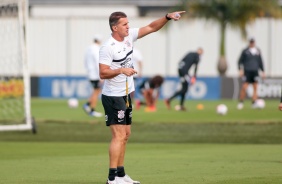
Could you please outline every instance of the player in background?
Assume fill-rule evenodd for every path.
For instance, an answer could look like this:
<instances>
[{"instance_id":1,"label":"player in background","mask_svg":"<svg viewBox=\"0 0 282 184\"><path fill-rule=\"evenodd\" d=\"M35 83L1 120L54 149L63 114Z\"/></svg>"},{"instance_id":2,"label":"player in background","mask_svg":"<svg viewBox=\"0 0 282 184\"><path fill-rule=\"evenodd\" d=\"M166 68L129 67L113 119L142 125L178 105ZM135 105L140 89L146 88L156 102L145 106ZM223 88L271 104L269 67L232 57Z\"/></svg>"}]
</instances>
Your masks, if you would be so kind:
<instances>
[{"instance_id":1,"label":"player in background","mask_svg":"<svg viewBox=\"0 0 282 184\"><path fill-rule=\"evenodd\" d=\"M93 89L92 93L88 100L88 102L83 105L83 108L86 113L91 116L97 117L101 117L102 113L96 111L96 107L99 96L101 92L100 84L99 69L99 53L100 45L102 40L102 36L100 35L95 35L93 41L93 43L87 48L84 59L84 62L87 73L87 75Z\"/></svg>"},{"instance_id":2,"label":"player in background","mask_svg":"<svg viewBox=\"0 0 282 184\"><path fill-rule=\"evenodd\" d=\"M141 77L142 77L142 72L143 62L143 58L141 53L140 50L135 47L134 46L134 50L132 58L133 66L134 68L137 72L138 73L133 76L135 87L136 89L137 79ZM131 93L130 94L132 102L133 104L134 100L135 93L134 91Z\"/></svg>"},{"instance_id":3,"label":"player in background","mask_svg":"<svg viewBox=\"0 0 282 184\"><path fill-rule=\"evenodd\" d=\"M189 88L189 85L195 83L197 74L197 70L199 62L203 53L203 49L202 48L198 48L196 52L190 52L187 54L185 56L179 63L178 66L178 73L181 84L181 89L175 92L170 98L166 99L165 100L166 107L169 109L171 108L170 105L171 99L172 101L175 97L180 96L180 110L185 111L186 109L184 106L184 102L186 94ZM189 75L189 71L190 69L194 64L194 74L192 77Z\"/></svg>"},{"instance_id":4,"label":"player in background","mask_svg":"<svg viewBox=\"0 0 282 184\"><path fill-rule=\"evenodd\" d=\"M158 75L157 75L153 77L143 81L143 82L139 87L140 90L145 100L145 102L143 102L138 99L136 99L136 107L137 111L139 109L141 105L146 105L145 111L148 112L155 112L156 110L156 103L158 99L159 95L159 91L161 86L162 85L164 80L162 76Z\"/></svg>"},{"instance_id":5,"label":"player in background","mask_svg":"<svg viewBox=\"0 0 282 184\"><path fill-rule=\"evenodd\" d=\"M242 79L243 83L241 89L239 98L239 102L237 106L238 110L243 109L244 105L244 101L246 94L246 90L249 84L252 84L253 88L252 105L253 108L257 108L256 103L255 103L257 99L257 91L259 75L259 71L261 70L261 75L263 80L265 77L263 62L260 49L255 46L255 41L252 37L249 41L249 44L247 48L243 50L239 59L238 64L239 74Z\"/></svg>"},{"instance_id":6,"label":"player in background","mask_svg":"<svg viewBox=\"0 0 282 184\"><path fill-rule=\"evenodd\" d=\"M102 91L102 103L104 108L106 125L110 128L112 136L109 148L109 172L106 184L139 184L139 181L135 181L125 173L124 163L126 147L131 131L132 115L133 117L131 99L129 94L135 90L133 76L137 71L133 69L132 56L134 52L133 49L133 44L136 40L159 30L172 19L177 21L185 11L177 12L169 13L145 26L140 28L129 28L129 22L126 14L122 12L115 12L110 15L109 19L109 23L112 33L110 38L103 45L100 50L99 58L100 78L105 79Z\"/></svg>"}]
</instances>

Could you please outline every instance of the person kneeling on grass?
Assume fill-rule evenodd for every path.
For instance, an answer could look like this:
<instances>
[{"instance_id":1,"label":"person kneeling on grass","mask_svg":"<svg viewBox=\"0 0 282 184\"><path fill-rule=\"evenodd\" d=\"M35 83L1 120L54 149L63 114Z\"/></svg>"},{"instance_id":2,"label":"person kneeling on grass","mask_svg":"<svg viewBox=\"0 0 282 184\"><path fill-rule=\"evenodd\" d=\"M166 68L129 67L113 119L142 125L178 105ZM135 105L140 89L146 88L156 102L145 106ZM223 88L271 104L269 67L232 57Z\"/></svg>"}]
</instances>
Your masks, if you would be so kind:
<instances>
[{"instance_id":1,"label":"person kneeling on grass","mask_svg":"<svg viewBox=\"0 0 282 184\"><path fill-rule=\"evenodd\" d=\"M162 76L158 75L157 75L152 78L146 79L139 87L140 90L145 100L145 102L139 101L141 100L136 100L136 107L137 111L139 109L141 105L146 105L145 111L148 112L152 112L156 111L156 103L158 99L159 95L159 89L163 83L164 80Z\"/></svg>"}]
</instances>

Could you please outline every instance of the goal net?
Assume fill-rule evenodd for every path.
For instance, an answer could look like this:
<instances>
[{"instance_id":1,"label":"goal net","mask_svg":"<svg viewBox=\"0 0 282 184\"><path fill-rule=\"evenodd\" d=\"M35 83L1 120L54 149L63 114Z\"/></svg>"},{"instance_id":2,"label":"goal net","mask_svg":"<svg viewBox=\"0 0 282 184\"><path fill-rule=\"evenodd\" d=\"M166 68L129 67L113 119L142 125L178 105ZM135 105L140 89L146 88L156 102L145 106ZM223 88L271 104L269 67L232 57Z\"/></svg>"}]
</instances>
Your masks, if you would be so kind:
<instances>
[{"instance_id":1,"label":"goal net","mask_svg":"<svg viewBox=\"0 0 282 184\"><path fill-rule=\"evenodd\" d=\"M28 0L1 0L0 3L0 131L25 130L32 130L35 132L33 120L31 116L30 103L30 79L28 69L26 43L26 32L28 13Z\"/></svg>"}]
</instances>

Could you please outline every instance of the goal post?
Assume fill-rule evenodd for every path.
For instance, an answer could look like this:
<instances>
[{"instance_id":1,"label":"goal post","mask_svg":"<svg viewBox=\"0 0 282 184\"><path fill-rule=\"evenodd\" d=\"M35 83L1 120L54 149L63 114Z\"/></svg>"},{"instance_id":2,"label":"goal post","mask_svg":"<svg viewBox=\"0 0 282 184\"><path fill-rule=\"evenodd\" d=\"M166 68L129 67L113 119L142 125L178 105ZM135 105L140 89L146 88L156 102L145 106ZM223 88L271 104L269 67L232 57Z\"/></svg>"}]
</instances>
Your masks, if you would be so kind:
<instances>
[{"instance_id":1,"label":"goal post","mask_svg":"<svg viewBox=\"0 0 282 184\"><path fill-rule=\"evenodd\" d=\"M1 0L0 3L0 54L0 131L27 130L32 130L33 133L36 133L35 125L31 113L30 88L30 78L28 66L27 51L27 43L26 36L28 16L28 0Z\"/></svg>"}]
</instances>

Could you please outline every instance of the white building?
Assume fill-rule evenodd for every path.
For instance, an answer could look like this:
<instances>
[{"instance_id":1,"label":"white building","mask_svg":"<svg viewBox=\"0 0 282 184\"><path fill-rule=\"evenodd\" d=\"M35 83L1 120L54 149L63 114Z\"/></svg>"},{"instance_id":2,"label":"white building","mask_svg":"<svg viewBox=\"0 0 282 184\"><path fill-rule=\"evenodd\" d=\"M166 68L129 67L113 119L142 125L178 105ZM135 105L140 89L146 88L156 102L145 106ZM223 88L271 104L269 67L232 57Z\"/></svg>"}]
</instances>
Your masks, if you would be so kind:
<instances>
[{"instance_id":1,"label":"white building","mask_svg":"<svg viewBox=\"0 0 282 184\"><path fill-rule=\"evenodd\" d=\"M140 27L148 24L161 16L164 16L177 1L167 0L115 0L109 1L105 0L101 1L79 0L30 0L30 15L28 33L28 54L30 62L31 74L35 76L50 75L85 75L85 71L83 63L83 58L85 49L92 41L93 34L102 34L105 39L110 36L110 29L108 23L108 18L111 13L115 11L124 11L128 16L131 27ZM217 76L217 62L219 55L219 27L216 23L207 22L201 19L183 19L177 22L172 21L168 23L167 27L136 42L136 46L143 52L144 64L143 74L149 76L156 74L171 76L177 76L177 64L187 52L196 50L199 46L205 50L198 72L199 76ZM281 72L282 64L280 60L281 56L282 40L281 32L282 28L282 20L266 19L259 19L247 26L248 37L255 37L257 45L261 50L264 61L267 76L282 76ZM226 56L228 63L228 67L227 76L238 76L237 62L242 49L247 46L247 41L242 39L239 30L228 28L226 36Z\"/></svg>"}]
</instances>

